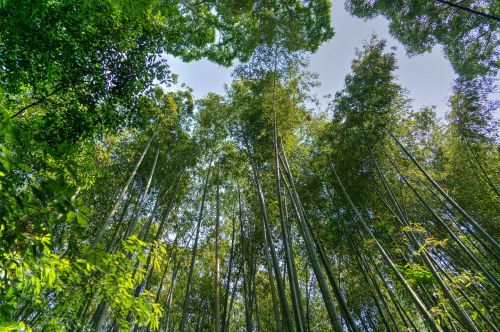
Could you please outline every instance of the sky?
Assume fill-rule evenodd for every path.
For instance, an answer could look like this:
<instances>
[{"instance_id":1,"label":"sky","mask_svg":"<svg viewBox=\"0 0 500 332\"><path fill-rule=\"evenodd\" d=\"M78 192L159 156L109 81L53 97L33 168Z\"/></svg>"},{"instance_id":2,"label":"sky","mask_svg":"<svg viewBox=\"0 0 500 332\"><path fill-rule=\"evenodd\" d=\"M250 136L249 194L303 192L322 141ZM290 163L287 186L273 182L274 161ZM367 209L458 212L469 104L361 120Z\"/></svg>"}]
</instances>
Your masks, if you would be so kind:
<instances>
[{"instance_id":1,"label":"sky","mask_svg":"<svg viewBox=\"0 0 500 332\"><path fill-rule=\"evenodd\" d=\"M432 52L409 58L406 54L403 45L389 35L388 22L385 18L381 17L366 21L349 15L346 11L342 0L333 0L332 5L332 23L336 35L329 41L323 44L315 54L311 55L310 62L310 70L319 74L320 87L313 91L320 97L330 94L332 96L343 87L345 77L350 71L350 65L355 56L355 48L360 47L375 33L379 37L387 40L387 51L392 47L396 47L395 51L399 69L395 72L399 83L409 91L408 97L412 99L414 108L418 109L425 106L436 106L436 112L442 118L447 111L447 100L451 94L451 89L455 75L448 61L444 56L440 47L435 47ZM231 75L233 68L226 68L205 60L187 63L169 56L168 60L172 72L179 75L179 82L186 84L194 89L193 93L196 98L202 98L209 92L224 94L224 86L232 81ZM326 105L330 99L325 99L321 105Z\"/></svg>"}]
</instances>

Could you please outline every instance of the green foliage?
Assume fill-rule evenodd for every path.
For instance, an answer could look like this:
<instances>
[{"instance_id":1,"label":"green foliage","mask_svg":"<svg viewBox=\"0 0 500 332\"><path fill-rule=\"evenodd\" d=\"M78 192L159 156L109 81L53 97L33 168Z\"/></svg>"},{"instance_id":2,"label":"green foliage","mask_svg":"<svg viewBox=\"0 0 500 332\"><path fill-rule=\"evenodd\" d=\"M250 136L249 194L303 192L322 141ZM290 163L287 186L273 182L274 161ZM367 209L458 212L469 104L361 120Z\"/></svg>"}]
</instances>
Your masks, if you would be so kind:
<instances>
[{"instance_id":1,"label":"green foliage","mask_svg":"<svg viewBox=\"0 0 500 332\"><path fill-rule=\"evenodd\" d=\"M317 75L308 72L306 51L313 51L332 34L328 1L173 1L20 1L0 1L0 157L0 331L179 330L182 318L188 330L213 330L216 326L213 312L221 311L224 331L277 330L284 326L284 301L304 306L304 321L309 330L329 330L337 321L329 307L338 308L344 330L377 330L381 327L424 331L434 323L459 330L469 328L460 317L469 316L480 330L493 327L497 313L488 305L498 302L496 248L485 234L498 234L497 134L493 116L497 105L486 98L494 83L486 79L456 80L447 122L439 121L432 106L413 111L394 75L397 66L394 54L385 51L385 42L374 37L357 52L343 89L336 94L327 113L313 109L315 100L309 90L317 84ZM234 71L235 79L223 95L210 94L195 101L190 88L158 87L171 78L162 55L167 52L187 61L206 58L228 66L234 59L249 60ZM419 13L435 6L431 3L371 2L369 7L356 0L366 15L391 12L392 30L410 27L417 15L422 30L406 42L413 53L427 50L435 41L429 40L440 26L427 27ZM464 76L484 75L486 66L496 70L488 44L483 53L463 60L474 65L467 70L454 63ZM397 137L414 159L409 158L389 136ZM416 160L435 179L433 183L414 165ZM449 193L470 216L435 189ZM454 47L445 50L452 61L458 56ZM298 326L298 309L287 323ZM450 36L461 36L461 29L450 27ZM215 270L220 271L220 283L214 284ZM407 17L393 11L408 8ZM465 45L465 53L474 49L474 43ZM216 289L221 303L216 311ZM214 259L216 236L218 257Z\"/></svg>"},{"instance_id":2,"label":"green foliage","mask_svg":"<svg viewBox=\"0 0 500 332\"><path fill-rule=\"evenodd\" d=\"M449 100L451 112L447 115L451 125L451 129L456 137L471 144L476 143L487 142L491 143L498 139L498 122L494 117L495 112L499 109L500 105L499 101L492 101L488 99L488 94L495 90L494 82L489 79L479 79L468 81L459 78L455 83L454 88L454 93Z\"/></svg>"},{"instance_id":3,"label":"green foliage","mask_svg":"<svg viewBox=\"0 0 500 332\"><path fill-rule=\"evenodd\" d=\"M430 51L437 44L441 45L453 68L460 76L469 79L479 76L495 76L500 65L499 60L499 45L498 34L494 33L499 29L499 22L489 19L433 1L414 1L410 2L385 0L370 1L362 0L350 0L345 2L347 10L354 15L366 19L381 15L387 18L390 23L389 27L391 34L403 44L410 56ZM461 4L474 10L498 16L500 12L500 8L497 1L490 0L486 1L468 1Z\"/></svg>"},{"instance_id":4,"label":"green foliage","mask_svg":"<svg viewBox=\"0 0 500 332\"><path fill-rule=\"evenodd\" d=\"M396 83L394 73L397 67L394 53L385 53L385 41L379 40L374 35L369 43L365 44L362 49L357 51L356 58L352 64L352 72L345 77L345 88L336 93L331 108L333 116L330 126L322 134L331 154L331 160L335 165L350 193L356 199L357 195L366 196L370 190L367 188L370 177L374 175L374 167L370 157L371 151L375 152L385 150L387 146L387 130L391 131L395 129L402 110L408 107L405 99L404 90Z\"/></svg>"},{"instance_id":5,"label":"green foliage","mask_svg":"<svg viewBox=\"0 0 500 332\"><path fill-rule=\"evenodd\" d=\"M163 53L169 53L188 61L206 58L228 66L235 58L247 60L257 46L278 42L293 50L316 50L321 43L334 35L330 25L329 2L324 0L312 1L306 4L299 1L285 4L279 1L257 3L253 6L240 2L205 1L200 3L185 1L164 2L158 1L140 1L133 4L122 0L100 1L38 1L7 2L0 9L0 75L1 91L6 97L0 105L12 116L21 116L25 113L30 113L28 121L31 131L36 133L37 139L58 145L107 129L119 127L133 116L133 112L123 112L137 107L137 97L150 90L153 84L170 81L169 71Z\"/></svg>"},{"instance_id":6,"label":"green foliage","mask_svg":"<svg viewBox=\"0 0 500 332\"><path fill-rule=\"evenodd\" d=\"M414 285L421 284L427 285L431 284L435 282L433 277L431 273L423 266L416 264L410 265L408 264L403 266L398 266L398 268L404 276L410 283Z\"/></svg>"}]
</instances>

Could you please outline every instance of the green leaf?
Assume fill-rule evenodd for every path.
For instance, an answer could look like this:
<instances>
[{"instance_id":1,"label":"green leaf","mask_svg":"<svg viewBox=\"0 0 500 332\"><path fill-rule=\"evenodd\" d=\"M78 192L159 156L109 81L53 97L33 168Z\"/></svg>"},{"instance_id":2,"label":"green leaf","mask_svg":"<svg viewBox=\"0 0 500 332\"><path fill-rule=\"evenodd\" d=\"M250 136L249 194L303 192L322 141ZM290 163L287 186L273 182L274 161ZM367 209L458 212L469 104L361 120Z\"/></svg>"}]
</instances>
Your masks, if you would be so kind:
<instances>
[{"instance_id":1,"label":"green leaf","mask_svg":"<svg viewBox=\"0 0 500 332\"><path fill-rule=\"evenodd\" d=\"M5 141L10 144L14 143L14 141L13 137L11 133L6 133L4 136ZM1 8L1 3L0 6Z\"/></svg>"},{"instance_id":2,"label":"green leaf","mask_svg":"<svg viewBox=\"0 0 500 332\"><path fill-rule=\"evenodd\" d=\"M79 213L77 214L76 215L78 224L81 226L85 226L87 223L87 221L85 217L80 213Z\"/></svg>"},{"instance_id":3,"label":"green leaf","mask_svg":"<svg viewBox=\"0 0 500 332\"><path fill-rule=\"evenodd\" d=\"M66 219L67 222L73 222L73 219L74 221L76 215L78 215L73 211L69 211L71 212L68 212Z\"/></svg>"}]
</instances>

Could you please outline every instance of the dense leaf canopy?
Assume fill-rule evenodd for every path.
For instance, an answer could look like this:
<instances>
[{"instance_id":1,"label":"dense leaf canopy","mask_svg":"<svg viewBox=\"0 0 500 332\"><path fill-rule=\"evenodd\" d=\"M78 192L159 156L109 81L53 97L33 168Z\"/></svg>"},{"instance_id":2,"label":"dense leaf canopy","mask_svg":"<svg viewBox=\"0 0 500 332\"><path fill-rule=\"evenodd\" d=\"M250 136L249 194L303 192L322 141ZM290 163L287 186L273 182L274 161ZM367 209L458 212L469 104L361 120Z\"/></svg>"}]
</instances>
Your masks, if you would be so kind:
<instances>
[{"instance_id":1,"label":"dense leaf canopy","mask_svg":"<svg viewBox=\"0 0 500 332\"><path fill-rule=\"evenodd\" d=\"M446 118L440 120L432 106L416 110L396 77L396 57L376 35L359 47L344 85L323 111L312 92L319 75L308 71L308 55L334 34L330 21L330 3L322 0L218 1L92 1L6 1L0 1L0 331L9 331L413 331L498 331L500 290L498 260L500 200L497 103L490 98L498 65L497 24L429 1L346 1L351 12L362 17L388 16L392 31L414 55L427 50L440 43L460 77L455 81ZM224 65L241 60L223 96L213 93L196 100L188 86L177 86L165 60L166 53L188 61L205 58ZM461 1L478 10L497 12L496 2Z\"/></svg>"},{"instance_id":2,"label":"dense leaf canopy","mask_svg":"<svg viewBox=\"0 0 500 332\"><path fill-rule=\"evenodd\" d=\"M347 10L356 16L368 19L381 14L390 21L389 27L392 35L396 37L406 48L410 56L430 51L437 44L441 45L445 54L458 74L469 79L479 76L490 75L495 76L500 66L500 41L497 33L500 28L500 21L488 18L444 4L434 0L401 1L381 0L372 1L360 0L347 0L346 5ZM456 3L479 12L490 14L494 17L500 17L500 6L497 1L489 0L487 1L454 1Z\"/></svg>"}]
</instances>

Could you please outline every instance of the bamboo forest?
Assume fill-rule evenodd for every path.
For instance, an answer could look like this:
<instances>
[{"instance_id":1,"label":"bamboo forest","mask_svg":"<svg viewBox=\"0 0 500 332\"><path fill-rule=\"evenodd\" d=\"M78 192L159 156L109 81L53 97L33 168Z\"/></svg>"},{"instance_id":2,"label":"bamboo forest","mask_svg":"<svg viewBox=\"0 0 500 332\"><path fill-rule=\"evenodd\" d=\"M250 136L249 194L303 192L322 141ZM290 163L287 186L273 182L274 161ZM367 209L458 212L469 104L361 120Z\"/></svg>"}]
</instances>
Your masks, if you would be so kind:
<instances>
[{"instance_id":1,"label":"bamboo forest","mask_svg":"<svg viewBox=\"0 0 500 332\"><path fill-rule=\"evenodd\" d=\"M320 98L314 92L326 72L311 71L310 59L325 43L338 38L330 0L0 0L0 331L219 331L351 331L430 331L435 332L500 331L500 139L499 134L500 0L343 0L340 5L361 24L380 17L388 23L390 34L409 58L428 53L437 46L452 75L442 114L433 106L417 106L398 76L399 59L385 37L370 33L351 53L350 66L340 89ZM189 64L201 60L231 69L231 81L224 89L199 96L170 65L171 57Z\"/></svg>"}]
</instances>

